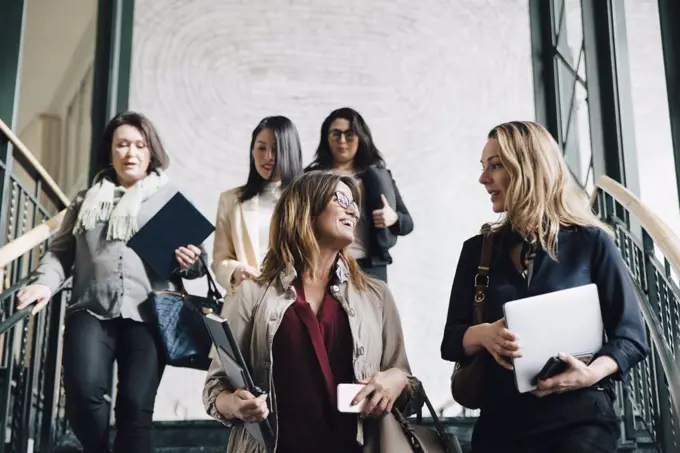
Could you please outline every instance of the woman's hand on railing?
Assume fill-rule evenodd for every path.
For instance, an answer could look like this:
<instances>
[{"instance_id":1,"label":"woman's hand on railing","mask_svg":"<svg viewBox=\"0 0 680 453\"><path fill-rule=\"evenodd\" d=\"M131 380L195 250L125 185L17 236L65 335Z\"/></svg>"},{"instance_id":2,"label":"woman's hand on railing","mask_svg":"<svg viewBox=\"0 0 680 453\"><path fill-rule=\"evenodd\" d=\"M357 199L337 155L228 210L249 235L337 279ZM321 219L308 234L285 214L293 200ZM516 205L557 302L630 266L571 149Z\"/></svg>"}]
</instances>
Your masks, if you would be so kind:
<instances>
[{"instance_id":1,"label":"woman's hand on railing","mask_svg":"<svg viewBox=\"0 0 680 453\"><path fill-rule=\"evenodd\" d=\"M17 297L18 302L17 305L17 310L21 310L32 303L37 302L36 306L33 308L32 312L33 316L43 309L51 299L52 293L48 286L40 284L32 284L23 288L18 292Z\"/></svg>"}]
</instances>

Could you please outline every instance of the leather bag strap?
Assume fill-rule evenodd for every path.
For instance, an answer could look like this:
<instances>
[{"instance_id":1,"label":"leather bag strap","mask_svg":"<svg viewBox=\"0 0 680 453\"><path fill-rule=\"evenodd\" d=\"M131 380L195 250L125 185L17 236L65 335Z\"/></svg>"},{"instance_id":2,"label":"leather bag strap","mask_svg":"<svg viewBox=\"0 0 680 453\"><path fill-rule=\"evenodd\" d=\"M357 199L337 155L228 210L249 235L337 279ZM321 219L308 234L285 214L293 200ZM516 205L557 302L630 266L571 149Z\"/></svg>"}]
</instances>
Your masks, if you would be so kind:
<instances>
[{"instance_id":1,"label":"leather bag strap","mask_svg":"<svg viewBox=\"0 0 680 453\"><path fill-rule=\"evenodd\" d=\"M445 427L441 422L426 393L423 387L421 386L416 390L417 394L413 398L419 398L425 405L430 413L435 431L440 440L441 445L444 449L445 453L455 453L457 450L452 440L447 433ZM407 439L414 453L422 453L425 451L418 438L409 420L397 409L393 408L392 413L399 424ZM422 406L417 415L416 422L417 426L422 424Z\"/></svg>"},{"instance_id":2,"label":"leather bag strap","mask_svg":"<svg viewBox=\"0 0 680 453\"><path fill-rule=\"evenodd\" d=\"M489 273L493 252L493 245L495 234L485 225L482 230L483 239L480 259L476 275L474 280L475 292L473 306L473 324L480 324L484 322L485 306L485 300L486 290L489 284Z\"/></svg>"}]
</instances>

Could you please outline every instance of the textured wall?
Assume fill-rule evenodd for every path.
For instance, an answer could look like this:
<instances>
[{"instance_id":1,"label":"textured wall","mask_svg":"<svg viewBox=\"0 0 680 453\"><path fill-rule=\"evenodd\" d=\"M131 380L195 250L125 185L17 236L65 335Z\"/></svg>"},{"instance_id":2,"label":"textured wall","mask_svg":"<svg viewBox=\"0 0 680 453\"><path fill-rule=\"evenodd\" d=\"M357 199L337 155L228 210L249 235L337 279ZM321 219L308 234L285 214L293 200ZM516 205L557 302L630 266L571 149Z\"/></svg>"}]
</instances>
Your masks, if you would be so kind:
<instances>
[{"instance_id":1,"label":"textured wall","mask_svg":"<svg viewBox=\"0 0 680 453\"><path fill-rule=\"evenodd\" d=\"M527 0L343 0L262 0L255 2L228 0L137 0L135 15L131 107L144 112L157 124L173 160L171 175L207 216L214 219L219 191L244 183L247 172L249 134L262 116L284 113L294 121L301 133L306 161L311 160L323 118L334 108L347 105L357 108L368 121L415 221L415 233L400 239L394 251L395 264L389 268L390 282L401 312L411 364L437 404L447 400L451 365L438 358L451 281L463 240L474 234L482 222L493 218L485 191L477 184L480 152L490 127L504 120L534 118ZM169 368L159 393L156 419L204 416L199 398L203 374Z\"/></svg>"}]
</instances>

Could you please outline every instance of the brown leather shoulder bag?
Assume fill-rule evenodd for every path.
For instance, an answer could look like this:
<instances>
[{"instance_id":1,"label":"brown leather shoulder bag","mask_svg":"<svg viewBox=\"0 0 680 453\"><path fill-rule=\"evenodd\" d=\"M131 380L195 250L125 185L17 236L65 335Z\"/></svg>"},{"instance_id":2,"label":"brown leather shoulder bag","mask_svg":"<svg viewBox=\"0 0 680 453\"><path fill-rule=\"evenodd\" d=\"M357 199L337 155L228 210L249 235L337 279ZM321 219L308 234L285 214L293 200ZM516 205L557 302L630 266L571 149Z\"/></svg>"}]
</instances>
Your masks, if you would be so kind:
<instances>
[{"instance_id":1,"label":"brown leather shoulder bag","mask_svg":"<svg viewBox=\"0 0 680 453\"><path fill-rule=\"evenodd\" d=\"M482 381L485 370L492 357L484 348L476 354L471 362L464 364L456 363L451 382L451 388L453 399L464 407L471 409L479 409L482 403L483 397ZM493 244L495 235L486 224L482 229L483 238L481 254L478 270L474 280L475 290L473 301L473 326L485 322L485 304L486 290L489 284L489 273L493 252Z\"/></svg>"}]
</instances>

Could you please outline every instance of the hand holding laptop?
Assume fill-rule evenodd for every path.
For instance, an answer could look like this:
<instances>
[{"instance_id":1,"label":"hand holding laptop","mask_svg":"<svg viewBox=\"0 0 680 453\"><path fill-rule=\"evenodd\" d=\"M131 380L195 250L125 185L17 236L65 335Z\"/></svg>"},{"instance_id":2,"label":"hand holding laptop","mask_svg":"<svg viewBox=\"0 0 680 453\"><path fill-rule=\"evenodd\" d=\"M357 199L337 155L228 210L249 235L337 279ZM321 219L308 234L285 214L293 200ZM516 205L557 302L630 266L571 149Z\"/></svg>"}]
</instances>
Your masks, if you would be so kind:
<instances>
[{"instance_id":1,"label":"hand holding laptop","mask_svg":"<svg viewBox=\"0 0 680 453\"><path fill-rule=\"evenodd\" d=\"M236 418L246 422L260 422L266 420L269 414L269 410L267 404L267 394L263 394L257 397L245 389L239 389L232 393L226 392L222 392L218 397L216 401L216 407L219 412L223 414L231 414Z\"/></svg>"},{"instance_id":2,"label":"hand holding laptop","mask_svg":"<svg viewBox=\"0 0 680 453\"><path fill-rule=\"evenodd\" d=\"M513 370L513 366L508 359L518 358L521 357L517 335L506 328L505 318L502 318L493 323L489 323L471 327L481 329L479 340L481 344L493 357L499 365L509 370Z\"/></svg>"}]
</instances>

